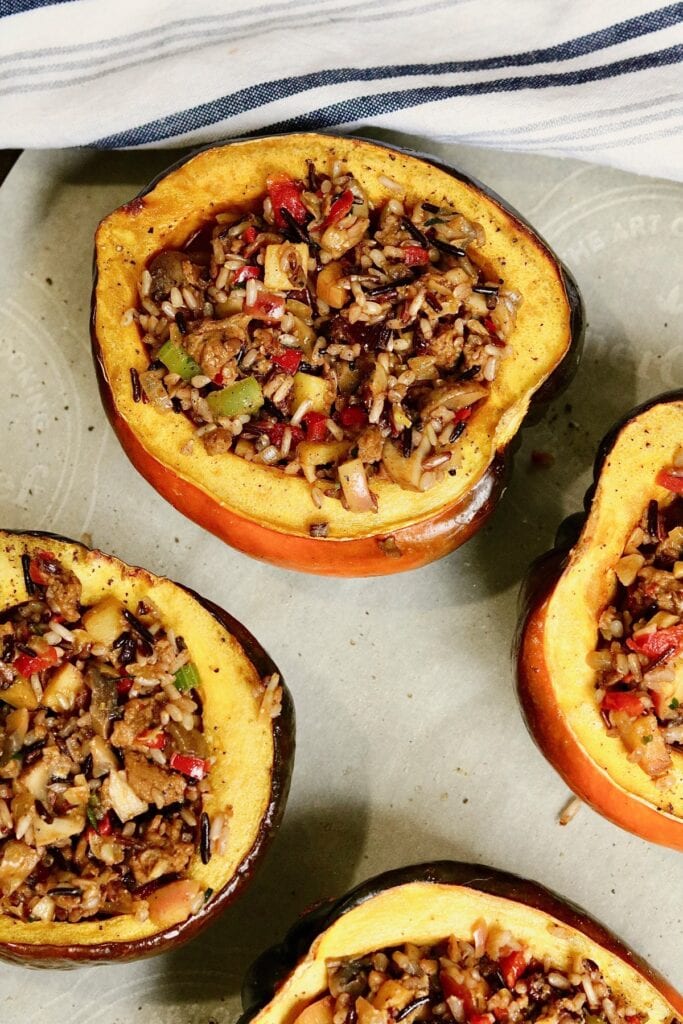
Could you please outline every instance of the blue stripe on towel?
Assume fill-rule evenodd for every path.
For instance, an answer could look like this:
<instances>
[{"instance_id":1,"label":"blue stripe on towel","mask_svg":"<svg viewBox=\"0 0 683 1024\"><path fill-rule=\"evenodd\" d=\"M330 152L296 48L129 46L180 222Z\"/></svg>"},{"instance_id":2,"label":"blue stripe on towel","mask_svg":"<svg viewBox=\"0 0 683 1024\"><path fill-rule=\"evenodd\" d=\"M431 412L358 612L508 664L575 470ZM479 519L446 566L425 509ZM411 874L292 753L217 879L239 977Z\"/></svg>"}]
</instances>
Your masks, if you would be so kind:
<instances>
[{"instance_id":1,"label":"blue stripe on towel","mask_svg":"<svg viewBox=\"0 0 683 1024\"><path fill-rule=\"evenodd\" d=\"M38 8L60 4L77 2L75 0L0 0L0 18L22 13Z\"/></svg>"},{"instance_id":2,"label":"blue stripe on towel","mask_svg":"<svg viewBox=\"0 0 683 1024\"><path fill-rule=\"evenodd\" d=\"M584 69L496 79L445 86L436 85L371 94L335 103L269 125L258 131L280 131L328 128L383 115L419 105L458 97L586 84L656 67L674 64L683 59L683 46L677 45L662 50ZM391 68L367 69L337 69L283 80L249 88L125 131L101 138L92 144L99 148L120 148L146 144L180 135L285 97L331 82L318 80L323 76L333 76L337 82L406 76L406 65ZM615 32L629 23L613 26ZM604 37L604 31L592 36ZM676 4L678 8L683 12L683 4ZM424 65L412 66L424 70Z\"/></svg>"}]
</instances>

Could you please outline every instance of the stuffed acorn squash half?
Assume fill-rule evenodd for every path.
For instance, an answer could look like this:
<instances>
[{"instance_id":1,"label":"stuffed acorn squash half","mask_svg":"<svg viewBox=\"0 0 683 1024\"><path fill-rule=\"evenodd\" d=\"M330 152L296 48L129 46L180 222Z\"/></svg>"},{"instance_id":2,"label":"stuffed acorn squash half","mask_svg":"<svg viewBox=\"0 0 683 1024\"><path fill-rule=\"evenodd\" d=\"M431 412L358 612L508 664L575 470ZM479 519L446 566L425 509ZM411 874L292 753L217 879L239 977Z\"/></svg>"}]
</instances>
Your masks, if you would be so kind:
<instances>
[{"instance_id":1,"label":"stuffed acorn squash half","mask_svg":"<svg viewBox=\"0 0 683 1024\"><path fill-rule=\"evenodd\" d=\"M203 151L163 174L147 191L103 220L97 231L92 327L94 353L104 406L133 465L179 510L241 551L289 568L339 575L384 574L417 567L457 547L484 522L502 491L507 451L535 396L559 388L578 359L584 314L575 283L537 235L496 196L448 167L362 140L307 134L235 142Z\"/></svg>"},{"instance_id":2,"label":"stuffed acorn squash half","mask_svg":"<svg viewBox=\"0 0 683 1024\"><path fill-rule=\"evenodd\" d=\"M275 666L249 633L222 610L182 586L62 537L2 531L0 541L0 957L36 966L132 959L161 951L191 937L236 897L250 879L281 819L293 760L293 707Z\"/></svg>"},{"instance_id":3,"label":"stuffed acorn squash half","mask_svg":"<svg viewBox=\"0 0 683 1024\"><path fill-rule=\"evenodd\" d=\"M586 515L571 518L560 532L559 546L532 569L527 589L518 660L519 695L529 728L540 748L576 794L609 819L644 838L683 850L683 392L665 394L632 412L603 440L595 467L595 481L586 498Z\"/></svg>"},{"instance_id":4,"label":"stuffed acorn squash half","mask_svg":"<svg viewBox=\"0 0 683 1024\"><path fill-rule=\"evenodd\" d=\"M570 1020L596 1024L645 1023L674 1024L683 1009L683 997L595 920L534 883L478 865L438 862L389 872L367 882L340 899L303 918L279 946L265 953L254 965L242 990L245 1012L239 1024L343 1024L357 1021L363 1024L388 1024L393 1021L471 1024Z\"/></svg>"}]
</instances>

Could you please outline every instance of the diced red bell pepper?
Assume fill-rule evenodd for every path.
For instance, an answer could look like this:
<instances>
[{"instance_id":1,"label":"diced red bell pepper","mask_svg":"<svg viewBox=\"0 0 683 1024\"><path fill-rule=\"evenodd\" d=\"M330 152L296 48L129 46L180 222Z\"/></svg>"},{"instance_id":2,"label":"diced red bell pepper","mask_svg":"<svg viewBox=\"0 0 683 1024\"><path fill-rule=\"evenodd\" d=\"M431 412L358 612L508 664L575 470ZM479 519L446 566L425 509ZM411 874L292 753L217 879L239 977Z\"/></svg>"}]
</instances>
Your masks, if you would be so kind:
<instances>
[{"instance_id":1,"label":"diced red bell pepper","mask_svg":"<svg viewBox=\"0 0 683 1024\"><path fill-rule=\"evenodd\" d=\"M404 259L404 263L408 266L421 266L429 264L430 260L428 250L420 246L412 245L403 247Z\"/></svg>"},{"instance_id":2,"label":"diced red bell pepper","mask_svg":"<svg viewBox=\"0 0 683 1024\"><path fill-rule=\"evenodd\" d=\"M286 372L292 374L296 373L302 360L302 353L295 349L288 349L286 348L281 351L276 353L272 357L272 362Z\"/></svg>"},{"instance_id":3,"label":"diced red bell pepper","mask_svg":"<svg viewBox=\"0 0 683 1024\"><path fill-rule=\"evenodd\" d=\"M256 265L246 264L235 272L232 283L236 285L243 283L250 279L260 279L262 275L262 269Z\"/></svg>"},{"instance_id":4,"label":"diced red bell pepper","mask_svg":"<svg viewBox=\"0 0 683 1024\"><path fill-rule=\"evenodd\" d=\"M631 717L638 717L644 712L644 706L641 697L637 694L631 691L610 691L605 694L601 704L601 710L606 712L611 711L624 711Z\"/></svg>"},{"instance_id":5,"label":"diced red bell pepper","mask_svg":"<svg viewBox=\"0 0 683 1024\"><path fill-rule=\"evenodd\" d=\"M295 446L304 440L305 435L303 430L299 427L290 425L285 423L275 423L266 427L266 431L272 444L278 447L282 445L285 430L288 426L291 432L292 445Z\"/></svg>"},{"instance_id":6,"label":"diced red bell pepper","mask_svg":"<svg viewBox=\"0 0 683 1024\"><path fill-rule=\"evenodd\" d=\"M113 828L110 813L108 810L98 822L97 831L100 836L107 836L112 834Z\"/></svg>"},{"instance_id":7,"label":"diced red bell pepper","mask_svg":"<svg viewBox=\"0 0 683 1024\"><path fill-rule=\"evenodd\" d=\"M166 746L167 738L162 729L149 729L143 731L135 737L135 742L145 746L150 749L155 749L162 750Z\"/></svg>"},{"instance_id":8,"label":"diced red bell pepper","mask_svg":"<svg viewBox=\"0 0 683 1024\"><path fill-rule=\"evenodd\" d=\"M355 405L353 406L348 406L342 410L339 416L340 423L343 427L351 429L359 429L365 426L368 421L368 416L367 411L361 406Z\"/></svg>"},{"instance_id":9,"label":"diced red bell pepper","mask_svg":"<svg viewBox=\"0 0 683 1024\"><path fill-rule=\"evenodd\" d=\"M129 677L123 676L116 680L116 687L117 693L121 696L127 695L131 690L133 683L133 679Z\"/></svg>"},{"instance_id":10,"label":"diced red bell pepper","mask_svg":"<svg viewBox=\"0 0 683 1024\"><path fill-rule=\"evenodd\" d=\"M169 766L174 770L196 780L201 780L206 776L209 770L209 765L206 760L196 755L174 752L169 759Z\"/></svg>"},{"instance_id":11,"label":"diced red bell pepper","mask_svg":"<svg viewBox=\"0 0 683 1024\"><path fill-rule=\"evenodd\" d=\"M323 222L320 229L322 231L343 219L350 211L354 202L354 196L351 190L347 189L332 203L329 213Z\"/></svg>"},{"instance_id":12,"label":"diced red bell pepper","mask_svg":"<svg viewBox=\"0 0 683 1024\"><path fill-rule=\"evenodd\" d=\"M322 441L326 438L328 431L326 422L327 418L324 414L316 412L309 412L303 417L303 421L306 432L306 439L309 441Z\"/></svg>"},{"instance_id":13,"label":"diced red bell pepper","mask_svg":"<svg viewBox=\"0 0 683 1024\"><path fill-rule=\"evenodd\" d=\"M471 990L463 984L457 982L446 972L441 972L439 977L443 993L446 999L454 996L462 1001L466 1017L470 1019L472 1015L476 1013Z\"/></svg>"},{"instance_id":14,"label":"diced red bell pepper","mask_svg":"<svg viewBox=\"0 0 683 1024\"><path fill-rule=\"evenodd\" d=\"M492 336L498 337L498 331L496 326L490 317L486 317L483 321L483 325Z\"/></svg>"},{"instance_id":15,"label":"diced red bell pepper","mask_svg":"<svg viewBox=\"0 0 683 1024\"><path fill-rule=\"evenodd\" d=\"M503 957L500 961L500 969L507 988L511 990L527 968L527 961L523 952L519 950L511 953Z\"/></svg>"},{"instance_id":16,"label":"diced red bell pepper","mask_svg":"<svg viewBox=\"0 0 683 1024\"><path fill-rule=\"evenodd\" d=\"M469 1018L469 1024L493 1024L495 1018L493 1014L488 1012L483 1013L474 1013Z\"/></svg>"},{"instance_id":17,"label":"diced red bell pepper","mask_svg":"<svg viewBox=\"0 0 683 1024\"><path fill-rule=\"evenodd\" d=\"M661 486L676 494L683 495L683 476L678 476L674 473L667 470L661 470L656 477L656 482Z\"/></svg>"},{"instance_id":18,"label":"diced red bell pepper","mask_svg":"<svg viewBox=\"0 0 683 1024\"><path fill-rule=\"evenodd\" d=\"M53 555L46 551L42 550L37 552L31 559L29 563L29 576L33 583L40 585L47 585L54 576L58 569L58 565Z\"/></svg>"},{"instance_id":19,"label":"diced red bell pepper","mask_svg":"<svg viewBox=\"0 0 683 1024\"><path fill-rule=\"evenodd\" d=\"M224 380L222 371L218 371L218 373L212 378L213 382L218 385L222 385Z\"/></svg>"},{"instance_id":20,"label":"diced red bell pepper","mask_svg":"<svg viewBox=\"0 0 683 1024\"><path fill-rule=\"evenodd\" d=\"M666 653L675 654L683 650L683 625L676 625L648 633L641 633L629 638L626 645L632 650L644 654L651 660L657 659Z\"/></svg>"},{"instance_id":21,"label":"diced red bell pepper","mask_svg":"<svg viewBox=\"0 0 683 1024\"><path fill-rule=\"evenodd\" d=\"M31 655L21 652L17 656L14 661L13 666L20 675L27 677L35 673L39 673L46 669L55 665L58 661L57 650L53 647L47 646L41 654Z\"/></svg>"},{"instance_id":22,"label":"diced red bell pepper","mask_svg":"<svg viewBox=\"0 0 683 1024\"><path fill-rule=\"evenodd\" d=\"M246 243L251 244L255 239L257 235L256 229L253 225L249 225L242 234L242 238Z\"/></svg>"},{"instance_id":23,"label":"diced red bell pepper","mask_svg":"<svg viewBox=\"0 0 683 1024\"><path fill-rule=\"evenodd\" d=\"M472 405L467 407L463 408L456 411L454 417L454 422L463 422L469 419L472 414L473 410Z\"/></svg>"},{"instance_id":24,"label":"diced red bell pepper","mask_svg":"<svg viewBox=\"0 0 683 1024\"><path fill-rule=\"evenodd\" d=\"M257 294L255 301L251 305L245 301L244 308L244 312L267 323L276 323L281 320L285 312L285 297L261 290Z\"/></svg>"},{"instance_id":25,"label":"diced red bell pepper","mask_svg":"<svg viewBox=\"0 0 683 1024\"><path fill-rule=\"evenodd\" d=\"M301 188L297 183L284 174L270 175L267 180L267 189L272 205L275 224L279 228L286 228L287 224L281 213L283 208L299 223L303 223L308 218L308 212L301 198Z\"/></svg>"}]
</instances>

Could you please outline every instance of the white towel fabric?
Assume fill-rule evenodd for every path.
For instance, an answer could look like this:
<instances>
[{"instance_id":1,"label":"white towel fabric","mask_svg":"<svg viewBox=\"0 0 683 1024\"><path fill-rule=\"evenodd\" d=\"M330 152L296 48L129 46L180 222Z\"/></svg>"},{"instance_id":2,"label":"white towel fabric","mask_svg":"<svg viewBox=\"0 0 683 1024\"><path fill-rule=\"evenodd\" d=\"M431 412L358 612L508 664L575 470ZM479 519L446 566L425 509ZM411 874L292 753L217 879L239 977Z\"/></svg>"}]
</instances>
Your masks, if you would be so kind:
<instances>
[{"instance_id":1,"label":"white towel fabric","mask_svg":"<svg viewBox=\"0 0 683 1024\"><path fill-rule=\"evenodd\" d=\"M0 0L0 147L56 147L86 145L106 148L192 144L257 132L315 129L346 131L371 125L447 141L584 158L642 173L683 179L683 2L655 5L636 0L191 0Z\"/></svg>"}]
</instances>

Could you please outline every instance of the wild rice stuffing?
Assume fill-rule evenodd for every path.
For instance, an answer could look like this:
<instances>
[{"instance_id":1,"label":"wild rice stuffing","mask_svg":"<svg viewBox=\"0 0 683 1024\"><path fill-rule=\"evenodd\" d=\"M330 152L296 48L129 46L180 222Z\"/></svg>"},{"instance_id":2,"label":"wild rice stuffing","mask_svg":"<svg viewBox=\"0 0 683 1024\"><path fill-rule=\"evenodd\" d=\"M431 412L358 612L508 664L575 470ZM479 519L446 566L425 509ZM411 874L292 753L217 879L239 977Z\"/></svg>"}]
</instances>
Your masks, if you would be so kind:
<instances>
[{"instance_id":1,"label":"wild rice stuffing","mask_svg":"<svg viewBox=\"0 0 683 1024\"><path fill-rule=\"evenodd\" d=\"M603 611L599 622L598 650L589 656L589 663L597 672L597 699L606 724L627 748L629 758L665 788L673 782L671 751L683 747L683 447L675 453L671 467L659 473L656 481L670 493L664 501L651 500L629 539L622 557L615 567L618 584L614 602Z\"/></svg>"},{"instance_id":2,"label":"wild rice stuffing","mask_svg":"<svg viewBox=\"0 0 683 1024\"><path fill-rule=\"evenodd\" d=\"M491 929L481 920L474 925L470 941L451 937L437 945L424 947L408 944L352 960L328 962L328 994L307 1008L307 1024L379 1024L445 1021L460 1024L487 1024L535 1021L545 1024L644 1024L648 1016L629 1005L607 985L597 964L577 955L570 970L558 970L550 959L538 960L507 932Z\"/></svg>"},{"instance_id":3,"label":"wild rice stuffing","mask_svg":"<svg viewBox=\"0 0 683 1024\"><path fill-rule=\"evenodd\" d=\"M221 836L214 836L203 804L211 763L203 734L199 675L183 640L165 628L151 601L139 602L134 614L111 595L84 608L79 578L46 550L22 558L29 600L4 612L0 627L0 912L25 920L75 921L121 914L148 917L147 897L164 884L184 877L196 849L206 863Z\"/></svg>"},{"instance_id":4,"label":"wild rice stuffing","mask_svg":"<svg viewBox=\"0 0 683 1024\"><path fill-rule=\"evenodd\" d=\"M456 447L471 414L486 397L501 361L510 355L509 338L520 296L489 277L476 261L475 249L484 242L483 230L449 206L419 201L410 204L398 186L383 207L371 208L362 184L339 165L322 174L310 162L305 182L273 174L258 208L226 210L181 251L165 250L152 259L139 280L139 307L126 312L124 322L138 321L150 358L148 370L130 373L134 400L152 402L158 409L189 415L206 450L215 455L231 454L307 478L317 508L325 496L337 498L351 511L375 511L378 503L370 487L373 478L391 479L404 488L426 490L457 469Z\"/></svg>"}]
</instances>

